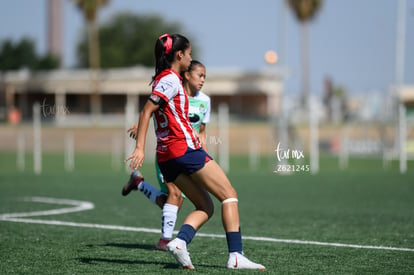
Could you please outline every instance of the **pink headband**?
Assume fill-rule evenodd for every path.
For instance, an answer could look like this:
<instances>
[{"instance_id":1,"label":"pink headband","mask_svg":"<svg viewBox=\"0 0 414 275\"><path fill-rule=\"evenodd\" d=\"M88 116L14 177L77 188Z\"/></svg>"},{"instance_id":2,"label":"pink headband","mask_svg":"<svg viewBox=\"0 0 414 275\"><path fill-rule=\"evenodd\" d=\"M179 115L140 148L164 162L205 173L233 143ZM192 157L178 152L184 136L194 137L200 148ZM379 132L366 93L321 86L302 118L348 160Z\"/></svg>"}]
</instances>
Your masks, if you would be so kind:
<instances>
[{"instance_id":1,"label":"pink headband","mask_svg":"<svg viewBox=\"0 0 414 275\"><path fill-rule=\"evenodd\" d=\"M166 41L164 43L164 47L166 55L167 53L168 55L171 50L172 46L172 40L171 36L167 33L168 34L165 34L159 37L160 41L161 40L165 37L167 37Z\"/></svg>"}]
</instances>

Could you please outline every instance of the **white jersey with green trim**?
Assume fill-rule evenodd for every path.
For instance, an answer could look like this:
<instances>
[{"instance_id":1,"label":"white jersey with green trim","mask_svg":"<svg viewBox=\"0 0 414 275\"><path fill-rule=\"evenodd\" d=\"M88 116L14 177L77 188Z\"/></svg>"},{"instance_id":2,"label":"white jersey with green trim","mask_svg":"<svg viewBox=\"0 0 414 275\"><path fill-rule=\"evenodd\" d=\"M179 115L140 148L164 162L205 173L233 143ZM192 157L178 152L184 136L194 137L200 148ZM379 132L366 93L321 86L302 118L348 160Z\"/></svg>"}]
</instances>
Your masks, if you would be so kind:
<instances>
[{"instance_id":1,"label":"white jersey with green trim","mask_svg":"<svg viewBox=\"0 0 414 275\"><path fill-rule=\"evenodd\" d=\"M205 124L209 123L210 119L210 112L211 108L210 97L201 91L199 91L194 95L196 96L192 97L188 96L189 102L189 119L193 127L196 130L197 134L200 130L200 126L202 123Z\"/></svg>"}]
</instances>

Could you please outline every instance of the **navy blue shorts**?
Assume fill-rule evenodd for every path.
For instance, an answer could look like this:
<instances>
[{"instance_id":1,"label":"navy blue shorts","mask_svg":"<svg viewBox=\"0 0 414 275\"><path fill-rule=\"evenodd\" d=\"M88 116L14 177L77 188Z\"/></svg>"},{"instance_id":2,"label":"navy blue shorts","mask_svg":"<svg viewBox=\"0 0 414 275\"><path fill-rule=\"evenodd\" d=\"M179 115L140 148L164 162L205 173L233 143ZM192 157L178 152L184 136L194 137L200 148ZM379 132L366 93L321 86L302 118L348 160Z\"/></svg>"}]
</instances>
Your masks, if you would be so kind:
<instances>
[{"instance_id":1,"label":"navy blue shorts","mask_svg":"<svg viewBox=\"0 0 414 275\"><path fill-rule=\"evenodd\" d=\"M197 171L203 167L208 161L214 159L201 148L196 150L188 149L186 153L183 156L163 162L159 162L158 164L166 182L173 182L177 178L179 174L183 173L189 175Z\"/></svg>"}]
</instances>

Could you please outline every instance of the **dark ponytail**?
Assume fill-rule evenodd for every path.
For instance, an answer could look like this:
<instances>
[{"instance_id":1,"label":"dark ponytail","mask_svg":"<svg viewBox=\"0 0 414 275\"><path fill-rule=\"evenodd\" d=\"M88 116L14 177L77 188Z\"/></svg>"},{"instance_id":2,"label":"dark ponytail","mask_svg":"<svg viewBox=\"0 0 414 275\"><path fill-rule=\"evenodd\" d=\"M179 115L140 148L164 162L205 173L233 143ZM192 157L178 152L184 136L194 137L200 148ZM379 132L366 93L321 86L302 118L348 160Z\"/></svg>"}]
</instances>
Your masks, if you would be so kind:
<instances>
[{"instance_id":1,"label":"dark ponytail","mask_svg":"<svg viewBox=\"0 0 414 275\"><path fill-rule=\"evenodd\" d=\"M158 38L155 44L155 51L154 49L155 57L155 74L152 78L152 82L155 80L156 76L166 69L171 68L171 65L174 60L175 55L177 51L185 51L190 45L189 40L182 35L178 34L168 35L170 34L164 34Z\"/></svg>"}]
</instances>

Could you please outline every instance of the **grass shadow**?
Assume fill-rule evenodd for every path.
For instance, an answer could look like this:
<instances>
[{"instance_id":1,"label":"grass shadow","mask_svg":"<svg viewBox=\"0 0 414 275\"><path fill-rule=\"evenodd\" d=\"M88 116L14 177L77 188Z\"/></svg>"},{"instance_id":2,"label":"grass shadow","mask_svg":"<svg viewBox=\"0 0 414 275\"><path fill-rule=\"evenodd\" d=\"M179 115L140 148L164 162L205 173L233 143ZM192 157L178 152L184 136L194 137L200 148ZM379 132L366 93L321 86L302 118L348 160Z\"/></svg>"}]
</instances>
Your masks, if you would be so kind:
<instances>
[{"instance_id":1,"label":"grass shadow","mask_svg":"<svg viewBox=\"0 0 414 275\"><path fill-rule=\"evenodd\" d=\"M113 259L103 258L89 257L80 257L82 258L77 258L78 261L84 264L88 264L91 265L99 263L121 264L124 265L146 265L144 264L151 265L155 264L158 265L162 265L166 268L177 268L178 264L171 263L158 261L133 260Z\"/></svg>"},{"instance_id":2,"label":"grass shadow","mask_svg":"<svg viewBox=\"0 0 414 275\"><path fill-rule=\"evenodd\" d=\"M172 257L171 259L172 262L160 261L155 259L151 260L141 260L133 259L135 260L119 259L113 259L98 257L80 257L80 258L75 259L84 264L92 265L102 263L118 264L127 265L159 265L166 269L179 269L180 267ZM137 243L133 244L127 243L104 243L106 244L94 245L88 244L87 247L92 248L97 246L102 247L111 247L129 249L141 249L146 250L157 251L155 245L141 244ZM198 267L211 268L224 268L223 266L215 265L201 264L197 264Z\"/></svg>"},{"instance_id":3,"label":"grass shadow","mask_svg":"<svg viewBox=\"0 0 414 275\"><path fill-rule=\"evenodd\" d=\"M135 249L152 250L156 250L156 249L155 245L143 244L138 244L120 243L107 243L100 246L103 246L112 247L130 249Z\"/></svg>"},{"instance_id":4,"label":"grass shadow","mask_svg":"<svg viewBox=\"0 0 414 275\"><path fill-rule=\"evenodd\" d=\"M83 257L75 259L84 264L92 265L102 263L116 264L129 265L159 265L166 269L180 269L180 268L179 264L175 263L168 262L162 261L157 261L133 260L111 259L104 258L86 257ZM227 269L223 266L216 265L200 264L195 264L196 268L199 267L207 268L222 269Z\"/></svg>"}]
</instances>

